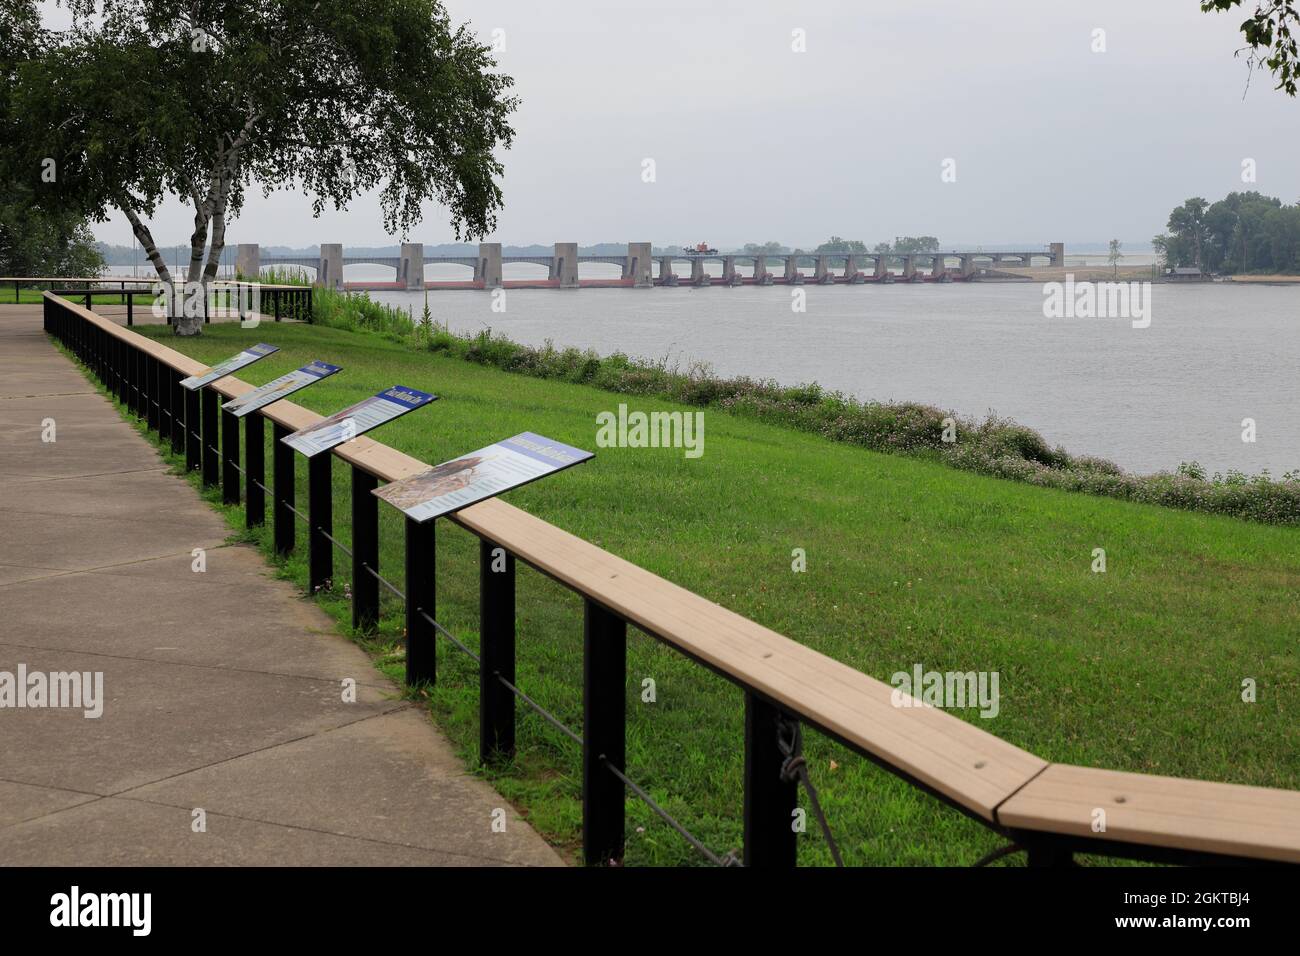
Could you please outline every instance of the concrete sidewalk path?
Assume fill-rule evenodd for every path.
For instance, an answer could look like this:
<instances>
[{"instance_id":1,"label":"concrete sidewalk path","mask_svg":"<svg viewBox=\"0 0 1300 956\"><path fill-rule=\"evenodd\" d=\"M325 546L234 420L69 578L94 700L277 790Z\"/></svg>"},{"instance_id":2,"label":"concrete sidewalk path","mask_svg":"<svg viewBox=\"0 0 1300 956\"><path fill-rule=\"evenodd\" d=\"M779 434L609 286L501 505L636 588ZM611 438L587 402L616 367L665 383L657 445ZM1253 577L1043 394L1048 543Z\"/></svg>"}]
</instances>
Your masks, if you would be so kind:
<instances>
[{"instance_id":1,"label":"concrete sidewalk path","mask_svg":"<svg viewBox=\"0 0 1300 956\"><path fill-rule=\"evenodd\" d=\"M253 548L227 544L228 527L162 460L42 333L40 307L0 306L0 704L6 673L102 672L103 716L88 719L81 709L0 707L0 865L348 865L560 865L562 860L489 785L471 776L420 708L404 702L363 651L335 632L332 621L286 582L276 581ZM194 548L206 549L206 573L191 570ZM356 680L356 703L344 703L343 680ZM42 442L44 419L54 419L56 441ZM494 811L504 811L505 832L493 832Z\"/></svg>"}]
</instances>

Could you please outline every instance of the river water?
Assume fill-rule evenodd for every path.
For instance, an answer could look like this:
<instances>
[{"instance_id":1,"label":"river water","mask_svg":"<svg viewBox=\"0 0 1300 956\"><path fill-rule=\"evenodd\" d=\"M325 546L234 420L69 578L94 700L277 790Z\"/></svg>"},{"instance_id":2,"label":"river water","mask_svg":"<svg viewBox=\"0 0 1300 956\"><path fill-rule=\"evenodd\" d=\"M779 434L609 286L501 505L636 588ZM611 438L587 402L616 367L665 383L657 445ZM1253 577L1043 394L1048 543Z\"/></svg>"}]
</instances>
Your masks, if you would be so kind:
<instances>
[{"instance_id":1,"label":"river water","mask_svg":"<svg viewBox=\"0 0 1300 956\"><path fill-rule=\"evenodd\" d=\"M687 365L707 361L718 374L772 378L785 385L811 382L864 399L919 401L978 418L991 411L1029 426L1073 453L1099 455L1140 473L1172 468L1195 459L1210 470L1281 473L1300 468L1300 288L1214 284L1151 286L1149 328L1134 328L1130 319L1045 319L1043 287L1038 282L804 286L806 312L795 313L788 287L506 290L504 314L491 312L491 295L484 292L430 292L433 316L461 333L490 328L523 343L570 345ZM371 293L372 297L420 313L424 302L420 293ZM1242 421L1250 417L1256 422L1256 442L1242 442Z\"/></svg>"},{"instance_id":2,"label":"river water","mask_svg":"<svg viewBox=\"0 0 1300 956\"><path fill-rule=\"evenodd\" d=\"M482 291L432 291L428 297L434 317L459 332L495 331L530 345L578 346L604 354L617 351L686 368L693 362L708 362L717 374L771 378L783 384L816 383L864 399L924 402L976 418L992 412L1030 426L1073 453L1099 455L1138 473L1165 470L1194 459L1211 471L1271 472L1275 476L1300 467L1300 288L1243 284L1152 285L1150 292L1150 326L1136 329L1128 318L1045 318L1040 282L802 286L806 311L794 312L790 287L505 290L505 312L492 312L492 295ZM371 292L372 298L420 313L424 300L420 293ZM350 266L347 281L392 280L392 272L378 267ZM429 280L465 278L467 270L430 265ZM617 277L617 269L584 266L583 278ZM1256 442L1242 442L1243 419L1255 420ZM536 277L532 271L513 273L507 264L506 279Z\"/></svg>"}]
</instances>

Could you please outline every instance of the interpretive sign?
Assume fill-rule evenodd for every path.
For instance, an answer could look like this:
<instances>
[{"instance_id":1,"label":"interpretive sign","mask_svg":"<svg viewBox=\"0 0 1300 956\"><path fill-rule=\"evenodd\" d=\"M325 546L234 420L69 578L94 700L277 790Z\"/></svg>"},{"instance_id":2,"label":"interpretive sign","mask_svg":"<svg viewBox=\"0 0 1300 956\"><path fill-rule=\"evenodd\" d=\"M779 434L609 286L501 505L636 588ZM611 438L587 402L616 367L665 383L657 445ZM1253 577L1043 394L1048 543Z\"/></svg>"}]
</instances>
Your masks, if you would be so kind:
<instances>
[{"instance_id":1,"label":"interpretive sign","mask_svg":"<svg viewBox=\"0 0 1300 956\"><path fill-rule=\"evenodd\" d=\"M310 458L352 439L365 432L436 400L436 395L397 385L283 438L284 442Z\"/></svg>"},{"instance_id":2,"label":"interpretive sign","mask_svg":"<svg viewBox=\"0 0 1300 956\"><path fill-rule=\"evenodd\" d=\"M339 371L341 367L320 361L314 362L273 380L253 390L222 405L222 409L241 418L273 402L277 401Z\"/></svg>"},{"instance_id":3,"label":"interpretive sign","mask_svg":"<svg viewBox=\"0 0 1300 956\"><path fill-rule=\"evenodd\" d=\"M190 390L196 390L251 364L270 354L279 351L278 347L262 343L251 347L224 361L210 368L208 372L182 380L180 384Z\"/></svg>"},{"instance_id":4,"label":"interpretive sign","mask_svg":"<svg viewBox=\"0 0 1300 956\"><path fill-rule=\"evenodd\" d=\"M525 432L412 476L374 489L373 493L420 523L452 512L593 458L593 453L571 447L530 432Z\"/></svg>"}]
</instances>

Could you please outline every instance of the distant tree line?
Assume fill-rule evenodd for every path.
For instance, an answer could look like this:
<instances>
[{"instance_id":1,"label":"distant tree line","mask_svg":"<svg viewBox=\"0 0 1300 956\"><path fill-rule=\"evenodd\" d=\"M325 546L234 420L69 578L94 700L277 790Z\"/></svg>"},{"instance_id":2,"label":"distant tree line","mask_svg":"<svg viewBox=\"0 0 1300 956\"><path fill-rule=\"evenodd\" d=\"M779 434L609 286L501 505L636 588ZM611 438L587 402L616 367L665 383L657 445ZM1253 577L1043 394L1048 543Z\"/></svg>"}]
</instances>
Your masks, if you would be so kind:
<instances>
[{"instance_id":1,"label":"distant tree line","mask_svg":"<svg viewBox=\"0 0 1300 956\"><path fill-rule=\"evenodd\" d=\"M1215 273L1300 273L1300 205L1285 205L1281 199L1251 191L1235 192L1212 204L1200 197L1190 198L1170 213L1166 233L1155 236L1151 242L1158 258L1170 267L1192 267Z\"/></svg>"}]
</instances>

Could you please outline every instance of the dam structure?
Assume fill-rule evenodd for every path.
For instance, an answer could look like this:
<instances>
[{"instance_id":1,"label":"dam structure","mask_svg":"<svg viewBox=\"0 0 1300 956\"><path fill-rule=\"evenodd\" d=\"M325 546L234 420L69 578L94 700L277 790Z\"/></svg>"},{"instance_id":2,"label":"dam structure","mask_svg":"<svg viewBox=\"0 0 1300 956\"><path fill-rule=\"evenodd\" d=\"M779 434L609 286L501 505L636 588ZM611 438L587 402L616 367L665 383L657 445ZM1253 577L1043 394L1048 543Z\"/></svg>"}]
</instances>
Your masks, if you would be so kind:
<instances>
[{"instance_id":1,"label":"dam structure","mask_svg":"<svg viewBox=\"0 0 1300 956\"><path fill-rule=\"evenodd\" d=\"M624 255L580 255L578 243L560 241L549 255L503 256L501 243L481 243L475 256L426 256L423 243L401 243L399 256L346 255L342 243L321 243L319 256L262 255L259 244L239 243L235 268L242 277L258 276L262 268L275 266L310 270L315 285L342 291L490 290L500 288L626 288L774 285L971 281L984 277L1012 276L1001 272L1003 265L1025 270L1038 262L1055 267L1064 267L1064 243L1052 243L1041 249L992 252L974 251L896 252L678 253L653 252L650 242L630 242ZM393 269L393 281L346 281L343 270L350 265L374 265ZM618 268L618 277L580 278L582 264L599 263ZM504 279L503 265L524 264L538 267L536 278ZM428 279L425 270L429 265L463 267L463 278Z\"/></svg>"}]
</instances>

